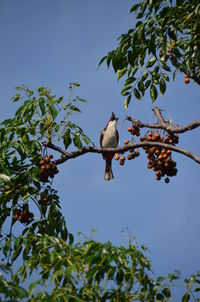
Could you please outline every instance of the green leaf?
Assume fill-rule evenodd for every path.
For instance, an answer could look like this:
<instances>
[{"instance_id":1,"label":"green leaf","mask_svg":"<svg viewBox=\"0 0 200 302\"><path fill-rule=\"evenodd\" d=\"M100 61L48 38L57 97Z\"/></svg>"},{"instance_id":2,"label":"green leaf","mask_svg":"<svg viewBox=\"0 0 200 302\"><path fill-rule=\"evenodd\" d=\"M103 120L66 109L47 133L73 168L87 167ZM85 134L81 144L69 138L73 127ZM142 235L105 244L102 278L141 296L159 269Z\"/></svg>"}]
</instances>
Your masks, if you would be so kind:
<instances>
[{"instance_id":1,"label":"green leaf","mask_svg":"<svg viewBox=\"0 0 200 302\"><path fill-rule=\"evenodd\" d=\"M163 78L167 81L169 82L169 76L166 74L162 74Z\"/></svg>"},{"instance_id":2,"label":"green leaf","mask_svg":"<svg viewBox=\"0 0 200 302\"><path fill-rule=\"evenodd\" d=\"M80 138L80 133L75 133L73 137L73 142L75 146L79 149L83 148L82 147L82 144Z\"/></svg>"},{"instance_id":3,"label":"green leaf","mask_svg":"<svg viewBox=\"0 0 200 302\"><path fill-rule=\"evenodd\" d=\"M86 135L82 135L82 138L84 142L88 145L90 144L90 140Z\"/></svg>"},{"instance_id":4,"label":"green leaf","mask_svg":"<svg viewBox=\"0 0 200 302\"><path fill-rule=\"evenodd\" d=\"M98 65L98 67L106 60L107 56L104 56L100 61Z\"/></svg>"},{"instance_id":5,"label":"green leaf","mask_svg":"<svg viewBox=\"0 0 200 302\"><path fill-rule=\"evenodd\" d=\"M141 4L135 4L131 7L130 12L131 13L137 10L140 5Z\"/></svg>"},{"instance_id":6,"label":"green leaf","mask_svg":"<svg viewBox=\"0 0 200 302\"><path fill-rule=\"evenodd\" d=\"M148 62L146 66L148 68L152 67L156 61L156 58L154 57L152 58L148 61Z\"/></svg>"},{"instance_id":7,"label":"green leaf","mask_svg":"<svg viewBox=\"0 0 200 302\"><path fill-rule=\"evenodd\" d=\"M65 131L65 132L63 136L62 135L64 145L66 150L67 150L67 149L71 143L72 141L71 136L71 132L69 128Z\"/></svg>"},{"instance_id":8,"label":"green leaf","mask_svg":"<svg viewBox=\"0 0 200 302\"><path fill-rule=\"evenodd\" d=\"M141 96L138 90L139 89L134 88L134 94L137 99L141 100Z\"/></svg>"},{"instance_id":9,"label":"green leaf","mask_svg":"<svg viewBox=\"0 0 200 302\"><path fill-rule=\"evenodd\" d=\"M177 40L177 36L174 30L173 30L169 28L168 33L169 37L173 40L176 41Z\"/></svg>"},{"instance_id":10,"label":"green leaf","mask_svg":"<svg viewBox=\"0 0 200 302\"><path fill-rule=\"evenodd\" d=\"M79 87L80 86L80 82L75 82L72 84L76 87Z\"/></svg>"},{"instance_id":11,"label":"green leaf","mask_svg":"<svg viewBox=\"0 0 200 302\"><path fill-rule=\"evenodd\" d=\"M125 62L123 56L123 54L119 48L118 51L114 52L112 59L112 65L115 73L119 70L121 70L125 68L126 66L125 67Z\"/></svg>"},{"instance_id":12,"label":"green leaf","mask_svg":"<svg viewBox=\"0 0 200 302\"><path fill-rule=\"evenodd\" d=\"M138 88L139 90L142 94L143 95L145 90L144 87L143 81L139 81L138 84Z\"/></svg>"},{"instance_id":13,"label":"green leaf","mask_svg":"<svg viewBox=\"0 0 200 302\"><path fill-rule=\"evenodd\" d=\"M15 97L12 98L12 102L16 102L20 100L21 96L20 94L16 94Z\"/></svg>"},{"instance_id":14,"label":"green leaf","mask_svg":"<svg viewBox=\"0 0 200 302\"><path fill-rule=\"evenodd\" d=\"M150 79L146 81L145 86L145 90L149 87L152 81L151 79Z\"/></svg>"},{"instance_id":15,"label":"green leaf","mask_svg":"<svg viewBox=\"0 0 200 302\"><path fill-rule=\"evenodd\" d=\"M174 73L173 71L173 80L175 80L177 73L178 75L179 70L178 69L175 69Z\"/></svg>"},{"instance_id":16,"label":"green leaf","mask_svg":"<svg viewBox=\"0 0 200 302\"><path fill-rule=\"evenodd\" d=\"M62 96L58 98L60 99L57 100L58 105L59 104L63 101L64 97Z\"/></svg>"},{"instance_id":17,"label":"green leaf","mask_svg":"<svg viewBox=\"0 0 200 302\"><path fill-rule=\"evenodd\" d=\"M185 293L183 296L181 301L184 302L188 302L190 298L190 294L189 293Z\"/></svg>"},{"instance_id":18,"label":"green leaf","mask_svg":"<svg viewBox=\"0 0 200 302\"><path fill-rule=\"evenodd\" d=\"M119 80L122 76L126 74L127 70L127 68L123 68L123 69L118 71L118 74L117 79Z\"/></svg>"},{"instance_id":19,"label":"green leaf","mask_svg":"<svg viewBox=\"0 0 200 302\"><path fill-rule=\"evenodd\" d=\"M165 92L166 90L166 84L164 79L162 77L159 84L160 91L162 96Z\"/></svg>"},{"instance_id":20,"label":"green leaf","mask_svg":"<svg viewBox=\"0 0 200 302\"><path fill-rule=\"evenodd\" d=\"M52 106L49 108L53 118L54 121L56 117L57 117L58 113L57 109L54 107Z\"/></svg>"},{"instance_id":21,"label":"green leaf","mask_svg":"<svg viewBox=\"0 0 200 302\"><path fill-rule=\"evenodd\" d=\"M114 54L114 51L112 51L108 53L107 56L107 66L109 69L109 66Z\"/></svg>"},{"instance_id":22,"label":"green leaf","mask_svg":"<svg viewBox=\"0 0 200 302\"><path fill-rule=\"evenodd\" d=\"M128 85L124 87L123 88L121 91L122 96L125 91L126 93L126 91L131 89L133 87L130 85Z\"/></svg>"},{"instance_id":23,"label":"green leaf","mask_svg":"<svg viewBox=\"0 0 200 302\"><path fill-rule=\"evenodd\" d=\"M69 244L72 244L74 242L74 238L73 234L69 233Z\"/></svg>"},{"instance_id":24,"label":"green leaf","mask_svg":"<svg viewBox=\"0 0 200 302\"><path fill-rule=\"evenodd\" d=\"M68 107L73 111L77 112L81 112L81 111L78 107L71 105Z\"/></svg>"},{"instance_id":25,"label":"green leaf","mask_svg":"<svg viewBox=\"0 0 200 302\"><path fill-rule=\"evenodd\" d=\"M158 93L156 88L155 85L151 85L150 90L150 94L153 101L155 101L157 99Z\"/></svg>"},{"instance_id":26,"label":"green leaf","mask_svg":"<svg viewBox=\"0 0 200 302\"><path fill-rule=\"evenodd\" d=\"M146 73L143 73L141 80L144 82L147 78L148 76L148 72L144 72Z\"/></svg>"},{"instance_id":27,"label":"green leaf","mask_svg":"<svg viewBox=\"0 0 200 302\"><path fill-rule=\"evenodd\" d=\"M17 259L20 254L22 250L22 245L23 239L20 235L20 237L16 237L14 241L14 251L12 255L12 262L13 262Z\"/></svg>"},{"instance_id":28,"label":"green leaf","mask_svg":"<svg viewBox=\"0 0 200 302\"><path fill-rule=\"evenodd\" d=\"M125 110L127 110L130 102L131 100L131 95L130 93L126 99L125 98L124 104Z\"/></svg>"},{"instance_id":29,"label":"green leaf","mask_svg":"<svg viewBox=\"0 0 200 302\"><path fill-rule=\"evenodd\" d=\"M144 61L146 56L146 50L144 51L143 52L140 56L139 58L140 62L140 65L143 66L144 65Z\"/></svg>"},{"instance_id":30,"label":"green leaf","mask_svg":"<svg viewBox=\"0 0 200 302\"><path fill-rule=\"evenodd\" d=\"M170 298L171 296L171 294L169 288L164 288L163 291L162 291L166 298Z\"/></svg>"},{"instance_id":31,"label":"green leaf","mask_svg":"<svg viewBox=\"0 0 200 302\"><path fill-rule=\"evenodd\" d=\"M39 103L39 105L42 115L46 114L45 113L45 104L44 100L40 100Z\"/></svg>"},{"instance_id":32,"label":"green leaf","mask_svg":"<svg viewBox=\"0 0 200 302\"><path fill-rule=\"evenodd\" d=\"M125 86L128 85L129 85L135 81L136 79L136 78L132 76L128 78L127 78L125 82Z\"/></svg>"},{"instance_id":33,"label":"green leaf","mask_svg":"<svg viewBox=\"0 0 200 302\"><path fill-rule=\"evenodd\" d=\"M170 72L171 70L171 69L168 65L163 63L162 66L163 69Z\"/></svg>"},{"instance_id":34,"label":"green leaf","mask_svg":"<svg viewBox=\"0 0 200 302\"><path fill-rule=\"evenodd\" d=\"M9 182L10 181L10 177L4 174L0 174L0 182Z\"/></svg>"},{"instance_id":35,"label":"green leaf","mask_svg":"<svg viewBox=\"0 0 200 302\"><path fill-rule=\"evenodd\" d=\"M132 75L134 76L138 70L138 67L134 67L132 71Z\"/></svg>"}]
</instances>

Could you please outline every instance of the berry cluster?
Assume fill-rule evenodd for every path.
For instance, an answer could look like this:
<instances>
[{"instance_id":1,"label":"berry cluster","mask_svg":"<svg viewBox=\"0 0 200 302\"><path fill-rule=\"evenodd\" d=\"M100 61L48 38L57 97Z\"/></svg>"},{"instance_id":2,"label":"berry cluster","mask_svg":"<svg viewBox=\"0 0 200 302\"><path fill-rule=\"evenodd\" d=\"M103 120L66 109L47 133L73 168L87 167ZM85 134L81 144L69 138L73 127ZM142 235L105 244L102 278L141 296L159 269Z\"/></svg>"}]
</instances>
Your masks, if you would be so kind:
<instances>
[{"instance_id":1,"label":"berry cluster","mask_svg":"<svg viewBox=\"0 0 200 302\"><path fill-rule=\"evenodd\" d=\"M153 169L154 170L156 175L156 179L159 180L166 175L165 182L169 184L169 177L175 176L177 173L176 162L172 160L171 151L172 150L162 148L160 147L144 147L148 160L149 160L147 166L149 169ZM140 138L140 141L158 142L162 142L168 144L173 144L173 145L178 143L178 137L177 135L169 134L165 136L163 134L163 136L158 132L154 133L150 130L147 135Z\"/></svg>"},{"instance_id":2,"label":"berry cluster","mask_svg":"<svg viewBox=\"0 0 200 302\"><path fill-rule=\"evenodd\" d=\"M37 202L42 206L46 206L50 203L48 202L51 202L53 198L53 195L48 193L48 192L47 188L45 191L44 189L44 193L43 191L40 196L40 200Z\"/></svg>"},{"instance_id":3,"label":"berry cluster","mask_svg":"<svg viewBox=\"0 0 200 302\"><path fill-rule=\"evenodd\" d=\"M39 163L40 167L42 170L43 171L39 173L39 177L41 181L46 182L48 181L48 177L53 178L55 174L57 174L59 172L57 168L56 162L51 161L51 159L54 157L52 156L54 155L50 154L49 155L41 159Z\"/></svg>"},{"instance_id":4,"label":"berry cluster","mask_svg":"<svg viewBox=\"0 0 200 302\"><path fill-rule=\"evenodd\" d=\"M13 217L13 220L16 221L18 220L19 221L22 223L24 223L28 224L31 220L32 219L34 218L34 214L30 212L27 206L28 205L23 205L23 207L18 209L15 209Z\"/></svg>"},{"instance_id":5,"label":"berry cluster","mask_svg":"<svg viewBox=\"0 0 200 302\"><path fill-rule=\"evenodd\" d=\"M130 160L135 158L139 156L140 154L138 150L135 150L135 151L131 149L128 151L131 153L127 155L127 160ZM120 165L124 165L125 159L126 159L124 155L121 156L121 158L119 153L115 153L115 157L114 155L115 160L119 160L120 158ZM130 143L129 140L125 140L124 143L124 145L128 145ZM136 136L137 135L136 133L138 132L135 132Z\"/></svg>"},{"instance_id":6,"label":"berry cluster","mask_svg":"<svg viewBox=\"0 0 200 302\"><path fill-rule=\"evenodd\" d=\"M128 131L133 135L140 136L140 128L138 127L139 126L133 123L131 128L130 126L128 129Z\"/></svg>"}]
</instances>

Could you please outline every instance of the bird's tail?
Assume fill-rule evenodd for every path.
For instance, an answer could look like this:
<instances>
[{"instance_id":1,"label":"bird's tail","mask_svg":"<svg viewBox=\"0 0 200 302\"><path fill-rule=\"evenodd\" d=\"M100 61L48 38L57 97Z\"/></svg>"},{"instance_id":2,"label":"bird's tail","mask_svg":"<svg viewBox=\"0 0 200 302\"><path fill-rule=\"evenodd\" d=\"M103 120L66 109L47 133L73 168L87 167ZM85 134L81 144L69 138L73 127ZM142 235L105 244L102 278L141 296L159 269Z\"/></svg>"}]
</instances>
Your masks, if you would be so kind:
<instances>
[{"instance_id":1,"label":"bird's tail","mask_svg":"<svg viewBox=\"0 0 200 302\"><path fill-rule=\"evenodd\" d=\"M114 177L112 170L112 160L108 159L106 159L105 162L106 162L105 167L104 179L107 180L113 179Z\"/></svg>"}]
</instances>

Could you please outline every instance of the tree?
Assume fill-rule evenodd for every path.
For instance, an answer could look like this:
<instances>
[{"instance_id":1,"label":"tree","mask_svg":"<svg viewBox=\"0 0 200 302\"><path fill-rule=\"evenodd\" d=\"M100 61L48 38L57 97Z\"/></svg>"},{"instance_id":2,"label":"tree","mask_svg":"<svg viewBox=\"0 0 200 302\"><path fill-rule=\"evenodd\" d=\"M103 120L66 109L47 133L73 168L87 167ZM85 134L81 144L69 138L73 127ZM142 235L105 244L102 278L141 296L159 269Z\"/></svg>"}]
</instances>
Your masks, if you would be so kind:
<instances>
[{"instance_id":1,"label":"tree","mask_svg":"<svg viewBox=\"0 0 200 302\"><path fill-rule=\"evenodd\" d=\"M86 99L69 97L66 102L62 96L58 98L43 86L38 89L37 95L26 86L17 87L18 92L12 102L23 102L16 111L15 116L2 122L0 130L0 146L1 209L0 213L1 247L4 257L1 268L4 272L0 277L0 290L4 300L20 301L87 301L167 301L171 298L170 284L179 278L178 272L170 274L165 278L161 277L154 279L151 273L151 264L145 255L146 246L139 246L129 238L128 247L116 247L110 242L105 243L97 242L90 238L75 244L73 237L68 231L60 205L58 193L53 187L52 180L58 172L59 165L89 152L102 153L102 149L94 146L82 129L71 120L71 113L80 111L77 104L84 103ZM200 6L198 2L180 1L142 1L131 8L131 12L137 12L138 21L134 29L121 36L118 48L102 59L100 63L106 60L109 67L111 61L115 72L118 72L118 78L128 75L121 93L126 97L125 108L129 105L132 95L140 99L149 88L153 102L158 96L156 85L160 88L161 95L166 91L167 82L170 78L166 72L171 72L171 68L175 67L175 75L178 70L185 73L187 80L191 77L198 85L200 76L199 37L198 27ZM165 182L177 173L176 163L172 159L172 151L181 153L200 163L200 157L178 145L178 135L200 126L200 120L181 127L165 119L157 106L153 109L158 121L154 124L144 123L128 115L127 119L131 124L128 130L134 137L140 137L140 142L134 143L126 140L123 145L116 149L104 149L103 152L114 152L117 160L121 153L130 151L126 159L133 159L139 156L138 148L143 148L148 155L148 167L154 170L158 180L166 175ZM200 280L200 272L185 280L186 291L181 301L189 301L190 297L197 300ZM31 283L28 289L23 289L23 282L32 274L37 274L38 270L40 274L37 280ZM23 259L23 264L15 271L11 270L17 259ZM140 130L145 127L149 130L148 135L140 136ZM72 90L78 87L80 83L71 83L68 88ZM124 164L125 156L121 155L120 164ZM72 145L78 149L69 152ZM163 136L158 130L165 130ZM169 59L172 66L166 65ZM9 232L6 231L9 223Z\"/></svg>"}]
</instances>

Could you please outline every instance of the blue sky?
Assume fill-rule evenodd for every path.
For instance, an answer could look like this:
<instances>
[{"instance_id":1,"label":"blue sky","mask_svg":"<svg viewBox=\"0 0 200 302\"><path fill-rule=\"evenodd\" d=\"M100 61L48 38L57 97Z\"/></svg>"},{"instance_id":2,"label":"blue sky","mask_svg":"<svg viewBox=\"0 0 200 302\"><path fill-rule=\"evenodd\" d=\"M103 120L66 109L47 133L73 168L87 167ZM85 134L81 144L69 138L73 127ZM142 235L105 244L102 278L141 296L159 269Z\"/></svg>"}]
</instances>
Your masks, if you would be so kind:
<instances>
[{"instance_id":1,"label":"blue sky","mask_svg":"<svg viewBox=\"0 0 200 302\"><path fill-rule=\"evenodd\" d=\"M117 38L121 33L125 33L135 22L134 16L129 14L129 10L134 1L126 0L100 0L70 1L62 0L56 1L51 0L17 1L0 1L0 35L1 39L0 56L0 100L1 104L0 119L3 120L13 114L16 108L9 100L15 94L14 87L23 84L34 90L43 85L51 88L53 92L59 96L63 95L67 97L67 83L74 81L79 81L81 85L76 94L87 99L88 103L82 107L83 114L74 116L75 121L81 126L92 140L98 146L100 132L104 127L113 110L120 119L119 125L126 114L130 114L142 121L149 122L152 116L152 104L148 94L143 101L133 100L127 112L123 107L123 99L120 93L122 82L117 82L116 76L112 70L107 70L106 64L97 70L99 60L109 51L117 47ZM167 186L163 181L157 182L153 173L146 168L147 161L141 149L141 156L137 159L127 163L122 168L117 161L113 163L115 181L104 182L104 163L101 156L96 154L88 154L66 163L59 168L60 172L56 178L54 184L59 191L63 212L66 217L69 230L74 234L81 231L89 235L91 229L98 229L96 239L105 241L110 240L115 244L126 244L126 240L120 232L127 227L132 235L136 236L138 243L147 245L150 251L147 255L152 261L152 266L155 274L166 274L178 268L184 275L196 272L200 267L200 244L199 235L200 221L199 217L200 205L199 166L190 159L174 153L173 158L177 161L178 173ZM184 85L184 74L177 76L176 80L170 84L166 93L163 97L159 97L156 103L159 107L168 111L176 123L180 124L188 123L199 118L200 110L198 88L193 82L189 85ZM195 130L180 137L180 145L190 149L198 153L200 149L199 130ZM127 131L128 123L124 123L122 128L121 141L130 137Z\"/></svg>"}]
</instances>

